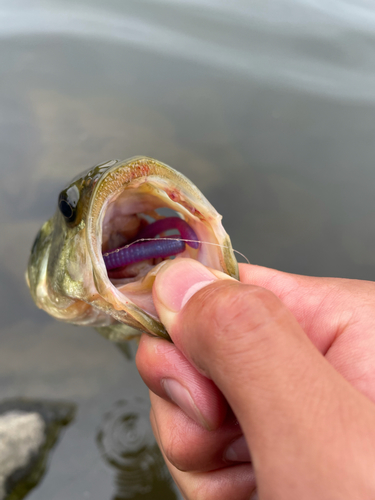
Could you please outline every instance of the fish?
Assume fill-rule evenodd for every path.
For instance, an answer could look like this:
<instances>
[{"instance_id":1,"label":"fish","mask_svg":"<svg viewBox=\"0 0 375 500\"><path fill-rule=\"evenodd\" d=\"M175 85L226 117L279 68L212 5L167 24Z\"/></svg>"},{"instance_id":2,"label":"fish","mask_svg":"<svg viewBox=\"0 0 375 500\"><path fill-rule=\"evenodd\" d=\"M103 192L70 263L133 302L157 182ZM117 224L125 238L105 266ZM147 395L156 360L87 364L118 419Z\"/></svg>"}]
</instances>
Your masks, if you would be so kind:
<instances>
[{"instance_id":1,"label":"fish","mask_svg":"<svg viewBox=\"0 0 375 500\"><path fill-rule=\"evenodd\" d=\"M197 260L218 274L222 273L238 280L238 267L229 236L223 228L222 217L193 183L178 171L155 159L138 156L125 160L112 160L96 165L73 179L59 194L56 212L40 229L32 247L26 273L26 281L36 305L58 320L84 326L92 326L107 338L116 342L128 341L144 332L170 340L168 333L159 318L152 299L152 286L159 269L171 258L191 258Z\"/></svg>"}]
</instances>

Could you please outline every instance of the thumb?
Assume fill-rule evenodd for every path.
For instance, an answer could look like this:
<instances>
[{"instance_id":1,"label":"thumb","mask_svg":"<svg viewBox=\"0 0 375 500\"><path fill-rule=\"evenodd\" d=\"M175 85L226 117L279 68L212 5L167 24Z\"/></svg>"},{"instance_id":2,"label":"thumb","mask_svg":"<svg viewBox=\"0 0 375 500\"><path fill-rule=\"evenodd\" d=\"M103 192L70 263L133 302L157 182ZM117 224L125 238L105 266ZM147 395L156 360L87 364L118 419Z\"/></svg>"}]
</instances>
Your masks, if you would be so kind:
<instances>
[{"instance_id":1,"label":"thumb","mask_svg":"<svg viewBox=\"0 0 375 500\"><path fill-rule=\"evenodd\" d=\"M255 286L241 283L215 271L211 271L198 262L188 259L177 259L164 266L156 278L153 290L154 301L160 317L176 345L199 371L214 381L226 398L239 421L250 449L260 495L269 498L298 498L311 498L303 496L306 487L311 489L312 494L319 494L331 479L333 464L341 459L339 422L342 418L337 412L341 401L345 405L350 397L357 397L357 393L327 362L309 340L292 314L272 292ZM327 453L327 441L331 444Z\"/></svg>"}]
</instances>

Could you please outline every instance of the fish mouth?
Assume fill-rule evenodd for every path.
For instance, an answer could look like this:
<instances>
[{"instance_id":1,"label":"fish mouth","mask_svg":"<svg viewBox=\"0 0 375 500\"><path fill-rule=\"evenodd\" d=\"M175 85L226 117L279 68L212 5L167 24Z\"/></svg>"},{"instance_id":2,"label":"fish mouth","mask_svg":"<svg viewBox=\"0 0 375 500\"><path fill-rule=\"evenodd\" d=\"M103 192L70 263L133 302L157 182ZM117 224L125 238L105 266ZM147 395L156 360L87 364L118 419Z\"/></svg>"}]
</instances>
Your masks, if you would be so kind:
<instances>
[{"instance_id":1,"label":"fish mouth","mask_svg":"<svg viewBox=\"0 0 375 500\"><path fill-rule=\"evenodd\" d=\"M164 262L175 255L182 258L191 258L199 261L209 267L237 277L237 267L229 239L221 224L221 217L194 185L180 173L158 161L144 157L136 157L124 162L117 163L108 169L98 181L92 194L86 220L86 241L93 268L94 282L99 293L113 309L110 314L119 321L160 336L160 329L164 330L158 317L152 298L152 287L156 274ZM144 248L151 249L151 253L145 254L147 258L136 261L132 258L116 268L115 264L108 265L108 257L130 245L139 245L139 236L152 232L152 238L142 238ZM174 241L179 241L177 253L171 255L165 250ZM162 238L161 253L153 253L155 237ZM187 235L197 241L183 242ZM166 230L172 225L175 230L177 225L179 232ZM155 232L158 225L163 226L164 230Z\"/></svg>"}]
</instances>

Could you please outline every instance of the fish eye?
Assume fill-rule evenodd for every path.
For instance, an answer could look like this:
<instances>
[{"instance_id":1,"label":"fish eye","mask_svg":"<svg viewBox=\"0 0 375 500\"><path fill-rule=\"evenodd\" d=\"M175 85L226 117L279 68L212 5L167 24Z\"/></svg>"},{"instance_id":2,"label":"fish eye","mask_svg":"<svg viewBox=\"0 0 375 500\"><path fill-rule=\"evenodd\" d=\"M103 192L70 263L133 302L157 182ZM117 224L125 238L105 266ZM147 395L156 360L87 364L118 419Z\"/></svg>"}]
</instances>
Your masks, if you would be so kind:
<instances>
[{"instance_id":1,"label":"fish eye","mask_svg":"<svg viewBox=\"0 0 375 500\"><path fill-rule=\"evenodd\" d=\"M79 200L79 192L78 187L74 185L61 192L59 196L58 205L60 211L64 217L67 222L74 222L77 212L76 208Z\"/></svg>"},{"instance_id":2,"label":"fish eye","mask_svg":"<svg viewBox=\"0 0 375 500\"><path fill-rule=\"evenodd\" d=\"M65 199L61 198L58 204L60 211L64 217L67 221L71 222L74 220L75 216L74 210L72 206Z\"/></svg>"}]
</instances>

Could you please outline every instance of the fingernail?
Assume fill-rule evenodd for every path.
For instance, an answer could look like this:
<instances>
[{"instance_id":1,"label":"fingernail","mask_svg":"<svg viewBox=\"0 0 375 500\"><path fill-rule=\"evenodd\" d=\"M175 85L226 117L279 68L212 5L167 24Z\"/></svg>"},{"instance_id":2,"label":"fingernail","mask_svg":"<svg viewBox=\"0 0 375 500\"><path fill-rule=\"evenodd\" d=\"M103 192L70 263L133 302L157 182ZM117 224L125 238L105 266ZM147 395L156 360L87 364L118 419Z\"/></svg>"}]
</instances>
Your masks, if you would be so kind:
<instances>
[{"instance_id":1,"label":"fingernail","mask_svg":"<svg viewBox=\"0 0 375 500\"><path fill-rule=\"evenodd\" d=\"M190 298L200 289L217 280L217 277L207 269L199 262L189 259L179 259L179 261L171 264L160 271L160 276L158 277L155 291L160 302L169 310L175 312L179 312Z\"/></svg>"},{"instance_id":2,"label":"fingernail","mask_svg":"<svg viewBox=\"0 0 375 500\"><path fill-rule=\"evenodd\" d=\"M176 405L180 407L183 412L193 420L208 430L210 430L210 426L201 413L195 403L189 391L184 387L180 383L173 379L163 379L161 383L165 391L168 396Z\"/></svg>"},{"instance_id":3,"label":"fingernail","mask_svg":"<svg viewBox=\"0 0 375 500\"><path fill-rule=\"evenodd\" d=\"M234 441L226 450L224 454L224 460L228 462L250 462L251 458L247 444L244 436L241 437Z\"/></svg>"}]
</instances>

